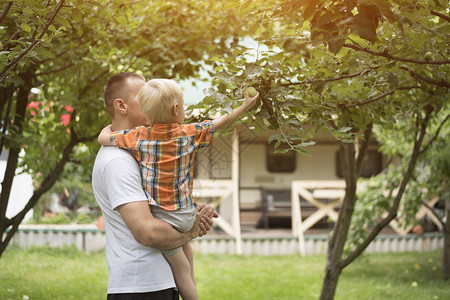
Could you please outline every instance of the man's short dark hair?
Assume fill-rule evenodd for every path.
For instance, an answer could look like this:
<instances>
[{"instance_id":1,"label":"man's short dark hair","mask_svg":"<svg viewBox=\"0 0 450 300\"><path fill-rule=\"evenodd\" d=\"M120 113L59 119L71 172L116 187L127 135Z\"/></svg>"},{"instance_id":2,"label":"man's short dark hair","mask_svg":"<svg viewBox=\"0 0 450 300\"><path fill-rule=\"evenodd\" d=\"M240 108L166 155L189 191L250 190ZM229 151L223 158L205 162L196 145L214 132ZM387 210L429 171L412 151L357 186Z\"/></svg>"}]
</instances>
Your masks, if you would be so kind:
<instances>
[{"instance_id":1,"label":"man's short dark hair","mask_svg":"<svg viewBox=\"0 0 450 300\"><path fill-rule=\"evenodd\" d=\"M131 72L122 72L124 73L119 73L112 76L106 84L104 91L104 98L106 107L111 115L112 116L114 111L113 107L115 99L121 99L128 100L129 90L127 84L128 80L141 80L145 81L145 78L141 75Z\"/></svg>"}]
</instances>

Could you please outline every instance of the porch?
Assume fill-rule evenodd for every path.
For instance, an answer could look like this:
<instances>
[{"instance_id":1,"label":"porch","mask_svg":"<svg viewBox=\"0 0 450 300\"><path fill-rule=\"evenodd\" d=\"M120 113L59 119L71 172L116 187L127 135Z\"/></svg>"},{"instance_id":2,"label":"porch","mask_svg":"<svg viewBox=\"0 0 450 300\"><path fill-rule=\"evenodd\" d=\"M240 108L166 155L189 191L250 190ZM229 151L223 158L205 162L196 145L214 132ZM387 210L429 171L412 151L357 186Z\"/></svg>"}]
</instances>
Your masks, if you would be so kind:
<instances>
[{"instance_id":1,"label":"porch","mask_svg":"<svg viewBox=\"0 0 450 300\"><path fill-rule=\"evenodd\" d=\"M215 207L221 216L216 221L216 229L197 245L212 243L207 240L220 239L220 245L237 254L253 253L252 247L247 245L247 241L283 239L284 248L297 247L296 252L302 255L319 252L311 249L311 241L325 241L335 222L344 197L345 183L341 178L342 172L337 144L327 135L318 136L320 140L312 157L306 158L293 152L274 154L273 149L267 146L267 130L261 137L249 128L234 128L230 137L216 139L200 157L194 182L193 195L199 203L206 203ZM368 177L377 174L382 170L384 162L380 154L376 151L377 145L371 143L368 160L363 167L364 175ZM412 226L402 228L400 220L394 220L380 234L384 236L397 236L400 241L411 231ZM439 220L435 220L436 216L423 205L416 216L417 220L427 216L437 227L441 226ZM432 199L426 204L432 207L438 199ZM319 248L325 249L323 242ZM295 250L285 250L291 253Z\"/></svg>"}]
</instances>

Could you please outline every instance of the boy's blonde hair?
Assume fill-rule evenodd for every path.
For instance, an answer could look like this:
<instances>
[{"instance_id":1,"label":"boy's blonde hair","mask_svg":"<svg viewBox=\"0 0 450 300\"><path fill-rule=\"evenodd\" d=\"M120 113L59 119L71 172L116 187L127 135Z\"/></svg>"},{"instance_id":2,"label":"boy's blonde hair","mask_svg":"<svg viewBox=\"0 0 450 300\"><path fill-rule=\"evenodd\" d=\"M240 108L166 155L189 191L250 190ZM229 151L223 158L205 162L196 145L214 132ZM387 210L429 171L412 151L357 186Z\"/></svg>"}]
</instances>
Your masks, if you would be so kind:
<instances>
[{"instance_id":1,"label":"boy's blonde hair","mask_svg":"<svg viewBox=\"0 0 450 300\"><path fill-rule=\"evenodd\" d=\"M161 123L170 123L174 122L174 116L172 112L172 108L174 104L183 105L183 95L182 90L176 81L169 79L152 79L145 84L140 90L137 96L137 98L140 108L147 120L151 125Z\"/></svg>"}]
</instances>

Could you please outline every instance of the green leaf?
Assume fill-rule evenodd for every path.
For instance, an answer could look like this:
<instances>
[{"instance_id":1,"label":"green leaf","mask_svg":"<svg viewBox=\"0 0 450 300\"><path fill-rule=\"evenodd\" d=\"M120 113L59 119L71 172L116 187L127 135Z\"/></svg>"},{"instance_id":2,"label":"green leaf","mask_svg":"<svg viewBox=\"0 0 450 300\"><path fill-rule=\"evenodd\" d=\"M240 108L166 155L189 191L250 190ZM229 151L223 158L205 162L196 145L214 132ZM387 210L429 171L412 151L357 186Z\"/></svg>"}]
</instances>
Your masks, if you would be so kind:
<instances>
[{"instance_id":1,"label":"green leaf","mask_svg":"<svg viewBox=\"0 0 450 300\"><path fill-rule=\"evenodd\" d=\"M48 58L55 58L55 54L52 52L44 48L37 48L34 50L38 55Z\"/></svg>"},{"instance_id":2,"label":"green leaf","mask_svg":"<svg viewBox=\"0 0 450 300\"><path fill-rule=\"evenodd\" d=\"M290 150L292 149L290 149L278 148L274 150L274 153L285 153L289 151Z\"/></svg>"},{"instance_id":3,"label":"green leaf","mask_svg":"<svg viewBox=\"0 0 450 300\"><path fill-rule=\"evenodd\" d=\"M75 22L78 23L83 19L83 15L81 11L79 9L75 8L74 7L71 11L72 16Z\"/></svg>"},{"instance_id":4,"label":"green leaf","mask_svg":"<svg viewBox=\"0 0 450 300\"><path fill-rule=\"evenodd\" d=\"M344 133L349 131L353 128L351 127L341 127L343 128L339 128L337 131L337 132L342 133Z\"/></svg>"},{"instance_id":5,"label":"green leaf","mask_svg":"<svg viewBox=\"0 0 450 300\"><path fill-rule=\"evenodd\" d=\"M275 134L271 134L273 135L269 136L268 141L268 143L270 143L276 140L279 140L281 138L281 134L277 134L279 133Z\"/></svg>"},{"instance_id":6,"label":"green leaf","mask_svg":"<svg viewBox=\"0 0 450 300\"><path fill-rule=\"evenodd\" d=\"M31 26L26 23L22 23L21 26L22 29L27 32L31 32L32 29Z\"/></svg>"},{"instance_id":7,"label":"green leaf","mask_svg":"<svg viewBox=\"0 0 450 300\"><path fill-rule=\"evenodd\" d=\"M397 76L392 73L388 73L388 82L395 87L398 87L399 86L399 82L397 78Z\"/></svg>"},{"instance_id":8,"label":"green leaf","mask_svg":"<svg viewBox=\"0 0 450 300\"><path fill-rule=\"evenodd\" d=\"M354 140L352 139L340 139L341 142L346 143L354 143Z\"/></svg>"},{"instance_id":9,"label":"green leaf","mask_svg":"<svg viewBox=\"0 0 450 300\"><path fill-rule=\"evenodd\" d=\"M300 147L304 147L311 146L316 144L317 143L313 141L309 141L307 142L303 142L295 146L295 148Z\"/></svg>"},{"instance_id":10,"label":"green leaf","mask_svg":"<svg viewBox=\"0 0 450 300\"><path fill-rule=\"evenodd\" d=\"M332 53L337 54L343 46L345 42L345 38L343 37L339 37L337 38L333 38L328 41L328 45L329 49Z\"/></svg>"},{"instance_id":11,"label":"green leaf","mask_svg":"<svg viewBox=\"0 0 450 300\"><path fill-rule=\"evenodd\" d=\"M66 18L60 17L56 19L58 20L57 21L65 27L66 29L71 28L71 26L69 22Z\"/></svg>"},{"instance_id":12,"label":"green leaf","mask_svg":"<svg viewBox=\"0 0 450 300\"><path fill-rule=\"evenodd\" d=\"M320 0L312 0L308 1L298 1L301 2L307 2L303 4L307 6L306 7L303 13L303 17L305 20L309 20L311 17L316 11L316 7L319 1Z\"/></svg>"}]
</instances>

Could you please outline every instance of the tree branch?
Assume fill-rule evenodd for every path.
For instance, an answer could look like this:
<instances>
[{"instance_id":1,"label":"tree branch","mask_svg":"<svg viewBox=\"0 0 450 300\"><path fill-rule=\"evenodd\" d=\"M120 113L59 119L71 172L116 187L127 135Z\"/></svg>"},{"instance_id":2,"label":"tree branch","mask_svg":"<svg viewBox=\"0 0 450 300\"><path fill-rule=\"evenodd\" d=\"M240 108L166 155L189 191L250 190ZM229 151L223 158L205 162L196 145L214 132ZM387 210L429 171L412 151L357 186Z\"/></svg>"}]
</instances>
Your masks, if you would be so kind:
<instances>
[{"instance_id":1,"label":"tree branch","mask_svg":"<svg viewBox=\"0 0 450 300\"><path fill-rule=\"evenodd\" d=\"M35 40L18 56L10 63L6 66L4 68L0 74L0 84L8 75L8 70L15 66L24 56L34 48L36 44L38 44L41 40L41 39L47 31L49 27L53 22L63 5L65 1L66 0L61 0L53 15L42 31L41 33L36 40Z\"/></svg>"},{"instance_id":2,"label":"tree branch","mask_svg":"<svg viewBox=\"0 0 450 300\"><path fill-rule=\"evenodd\" d=\"M443 80L442 81L438 81L427 77L422 76L415 72L411 69L405 66L401 66L400 69L402 69L408 72L413 77L419 80L435 85L441 87L450 88L450 83Z\"/></svg>"},{"instance_id":3,"label":"tree branch","mask_svg":"<svg viewBox=\"0 0 450 300\"><path fill-rule=\"evenodd\" d=\"M144 1L142 0L136 0L134 1L127 2L125 3L121 3L119 6L119 8L121 8L125 6L134 4Z\"/></svg>"},{"instance_id":4,"label":"tree branch","mask_svg":"<svg viewBox=\"0 0 450 300\"><path fill-rule=\"evenodd\" d=\"M408 86L406 87L400 87L396 89L386 92L380 95L370 99L363 102L356 103L347 105L338 105L341 107L349 108L368 104L376 101L381 99L385 97L393 94L397 91L402 90L409 90L413 89L420 88L419 86Z\"/></svg>"},{"instance_id":5,"label":"tree branch","mask_svg":"<svg viewBox=\"0 0 450 300\"><path fill-rule=\"evenodd\" d=\"M270 124L276 128L280 128L280 125L271 101L267 98L267 96L265 92L263 92L260 96L261 101L264 108L266 109L270 116L268 120Z\"/></svg>"},{"instance_id":6,"label":"tree branch","mask_svg":"<svg viewBox=\"0 0 450 300\"><path fill-rule=\"evenodd\" d=\"M370 123L364 132L364 139L362 145L359 147L357 160L356 163L356 171L359 176L360 172L362 165L364 161L364 158L367 152L368 147L370 138L372 134L373 123Z\"/></svg>"},{"instance_id":7,"label":"tree branch","mask_svg":"<svg viewBox=\"0 0 450 300\"><path fill-rule=\"evenodd\" d=\"M420 152L420 154L421 154L427 151L432 144L437 138L439 136L440 130L441 130L443 126L450 117L450 113L439 126L434 136L433 137L427 144Z\"/></svg>"},{"instance_id":8,"label":"tree branch","mask_svg":"<svg viewBox=\"0 0 450 300\"><path fill-rule=\"evenodd\" d=\"M7 101L6 113L5 113L2 126L2 135L0 139L0 154L3 149L5 141L6 133L8 130L9 120L11 119L10 112L11 107L11 103L15 101L12 100L12 94L11 96Z\"/></svg>"},{"instance_id":9,"label":"tree branch","mask_svg":"<svg viewBox=\"0 0 450 300\"><path fill-rule=\"evenodd\" d=\"M346 75L343 75L339 77L323 79L313 80L298 82L293 82L285 84L279 84L282 86L291 86L308 84L321 83L337 81L344 79L353 78L362 75L372 70L380 67L374 67L372 68L355 73Z\"/></svg>"},{"instance_id":10,"label":"tree branch","mask_svg":"<svg viewBox=\"0 0 450 300\"><path fill-rule=\"evenodd\" d=\"M450 22L450 17L447 16L439 12L432 10L431 9L431 14L439 17L447 21L448 22Z\"/></svg>"},{"instance_id":11,"label":"tree branch","mask_svg":"<svg viewBox=\"0 0 450 300\"><path fill-rule=\"evenodd\" d=\"M423 60L413 59L409 59L407 58L394 56L389 54L387 50L382 52L379 52L371 50L367 48L363 48L359 46L351 44L345 43L343 46L354 50L363 52L376 56L382 57L393 60L412 63L419 64L436 64L434 65L450 64L450 60L429 60L421 59Z\"/></svg>"},{"instance_id":12,"label":"tree branch","mask_svg":"<svg viewBox=\"0 0 450 300\"><path fill-rule=\"evenodd\" d=\"M69 51L73 49L77 49L82 47L84 44L88 44L88 42L79 42L74 48L70 48L70 47L60 52L55 54L55 57L56 59L57 58L63 55ZM38 64L42 64L47 62L53 59L55 58L53 58L45 58L47 59L40 60L35 63ZM84 35L84 32L82 36L80 36L80 40Z\"/></svg>"},{"instance_id":13,"label":"tree branch","mask_svg":"<svg viewBox=\"0 0 450 300\"><path fill-rule=\"evenodd\" d=\"M7 49L7 48L12 40L20 33L22 29L20 27L8 40L3 46L2 49L2 51Z\"/></svg>"},{"instance_id":14,"label":"tree branch","mask_svg":"<svg viewBox=\"0 0 450 300\"><path fill-rule=\"evenodd\" d=\"M7 2L3 10L0 15L0 25L6 16L11 7L12 7L13 3L12 1L8 2Z\"/></svg>"},{"instance_id":15,"label":"tree branch","mask_svg":"<svg viewBox=\"0 0 450 300\"><path fill-rule=\"evenodd\" d=\"M28 211L33 208L42 195L50 189L59 177L63 170L66 163L70 158L73 149L78 142L72 138L69 143L65 148L61 160L57 163L53 169L44 179L38 189L33 192L33 194L25 206L17 215L12 218L12 226L11 230L7 234L5 239L0 245L0 255L8 244L17 230L18 227Z\"/></svg>"},{"instance_id":16,"label":"tree branch","mask_svg":"<svg viewBox=\"0 0 450 300\"><path fill-rule=\"evenodd\" d=\"M42 195L46 192L52 187L59 177L63 171L66 163L71 160L71 155L75 146L80 143L94 140L98 135L89 136L79 139L74 135L66 146L63 151L63 155L61 159L55 166L51 172L45 177L38 189L34 191L31 197L28 202L22 210L8 222L8 226L12 226L11 230L7 234L5 240L0 243L0 255L6 247L10 241L17 230L20 224L28 211L33 208Z\"/></svg>"},{"instance_id":17,"label":"tree branch","mask_svg":"<svg viewBox=\"0 0 450 300\"><path fill-rule=\"evenodd\" d=\"M74 63L69 63L71 64L68 64L59 68L45 71L40 73L37 73L34 75L38 76L42 75L46 75L59 72L64 70L74 65Z\"/></svg>"}]
</instances>

